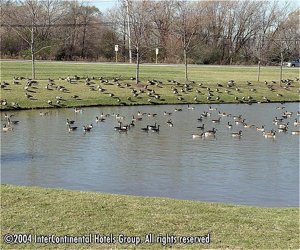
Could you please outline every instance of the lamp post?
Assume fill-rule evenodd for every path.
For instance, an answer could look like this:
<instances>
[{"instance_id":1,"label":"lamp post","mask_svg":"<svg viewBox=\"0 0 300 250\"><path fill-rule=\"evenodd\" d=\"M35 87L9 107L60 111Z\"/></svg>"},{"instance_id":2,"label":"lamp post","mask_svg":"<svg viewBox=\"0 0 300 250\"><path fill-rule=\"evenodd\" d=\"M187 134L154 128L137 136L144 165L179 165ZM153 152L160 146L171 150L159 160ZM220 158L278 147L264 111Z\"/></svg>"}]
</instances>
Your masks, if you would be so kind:
<instances>
[{"instance_id":1,"label":"lamp post","mask_svg":"<svg viewBox=\"0 0 300 250\"><path fill-rule=\"evenodd\" d=\"M118 45L115 45L115 56L116 62L117 64L118 58L117 54L118 52Z\"/></svg>"},{"instance_id":2,"label":"lamp post","mask_svg":"<svg viewBox=\"0 0 300 250\"><path fill-rule=\"evenodd\" d=\"M156 59L156 65L158 62L158 57L159 49L157 48L155 49Z\"/></svg>"}]
</instances>

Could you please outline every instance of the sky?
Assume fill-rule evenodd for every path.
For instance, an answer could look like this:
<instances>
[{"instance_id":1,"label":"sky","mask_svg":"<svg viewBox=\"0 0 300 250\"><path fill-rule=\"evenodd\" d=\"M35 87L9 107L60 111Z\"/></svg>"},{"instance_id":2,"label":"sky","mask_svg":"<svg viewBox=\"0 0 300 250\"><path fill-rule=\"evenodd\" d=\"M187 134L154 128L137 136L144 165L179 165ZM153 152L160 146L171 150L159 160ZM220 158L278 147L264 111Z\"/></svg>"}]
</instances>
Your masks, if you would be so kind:
<instances>
[{"instance_id":1,"label":"sky","mask_svg":"<svg viewBox=\"0 0 300 250\"><path fill-rule=\"evenodd\" d=\"M118 1L119 0L87 0L91 3L89 4L96 6L100 11L104 13L105 11L114 7ZM290 2L293 8L299 8L300 5L298 0L274 0L279 2L280 2L283 6L286 1ZM197 0L193 0L191 1L195 1Z\"/></svg>"}]
</instances>

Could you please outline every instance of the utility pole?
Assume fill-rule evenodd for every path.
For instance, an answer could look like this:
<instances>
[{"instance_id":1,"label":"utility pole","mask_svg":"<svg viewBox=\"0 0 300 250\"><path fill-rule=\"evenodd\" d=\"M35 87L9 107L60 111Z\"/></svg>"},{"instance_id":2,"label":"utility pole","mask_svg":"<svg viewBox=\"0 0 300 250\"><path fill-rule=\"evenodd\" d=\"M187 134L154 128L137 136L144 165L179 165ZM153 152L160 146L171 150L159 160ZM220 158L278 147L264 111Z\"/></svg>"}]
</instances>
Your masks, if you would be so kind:
<instances>
[{"instance_id":1,"label":"utility pole","mask_svg":"<svg viewBox=\"0 0 300 250\"><path fill-rule=\"evenodd\" d=\"M128 32L127 30L128 36L128 41L129 57L129 63L132 63L132 58L131 43L131 39L130 24L129 6L129 0L125 0L126 9L127 21L127 26Z\"/></svg>"}]
</instances>

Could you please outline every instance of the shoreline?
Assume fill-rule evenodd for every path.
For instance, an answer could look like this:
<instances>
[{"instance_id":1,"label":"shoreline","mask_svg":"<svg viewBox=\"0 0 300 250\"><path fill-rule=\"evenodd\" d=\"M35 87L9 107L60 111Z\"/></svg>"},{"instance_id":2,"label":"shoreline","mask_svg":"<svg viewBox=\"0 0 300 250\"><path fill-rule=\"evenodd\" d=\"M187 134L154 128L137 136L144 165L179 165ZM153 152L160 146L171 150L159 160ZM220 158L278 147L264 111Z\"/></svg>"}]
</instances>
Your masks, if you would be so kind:
<instances>
[{"instance_id":1,"label":"shoreline","mask_svg":"<svg viewBox=\"0 0 300 250\"><path fill-rule=\"evenodd\" d=\"M151 103L153 104L147 103L142 103L134 104L134 103L129 105L127 104L114 104L116 105L110 104L112 105L104 104L79 105L69 106L56 106L42 107L36 106L38 107L32 107L6 108L2 108L1 107L0 112L13 111L37 110L52 109L57 109L84 108L105 107L121 107L142 106L155 106L162 105L160 106L173 105L212 105L233 104L242 104L248 105L257 104L280 103L278 104L291 103L300 103L300 100L293 100L289 101L281 101L259 102L208 102L199 103L201 102L194 103L196 102L182 103Z\"/></svg>"}]
</instances>

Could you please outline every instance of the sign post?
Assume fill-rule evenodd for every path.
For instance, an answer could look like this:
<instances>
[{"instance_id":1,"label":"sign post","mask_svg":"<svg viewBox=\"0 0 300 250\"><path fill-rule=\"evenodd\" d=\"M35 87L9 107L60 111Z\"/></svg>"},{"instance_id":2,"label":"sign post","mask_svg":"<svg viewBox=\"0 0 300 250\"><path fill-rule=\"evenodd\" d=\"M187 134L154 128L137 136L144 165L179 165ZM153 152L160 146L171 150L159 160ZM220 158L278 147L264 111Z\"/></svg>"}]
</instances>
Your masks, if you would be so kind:
<instances>
[{"instance_id":1,"label":"sign post","mask_svg":"<svg viewBox=\"0 0 300 250\"><path fill-rule=\"evenodd\" d=\"M115 45L115 54L116 64L118 60L118 54L117 56L118 50L118 45Z\"/></svg>"},{"instance_id":2,"label":"sign post","mask_svg":"<svg viewBox=\"0 0 300 250\"><path fill-rule=\"evenodd\" d=\"M157 62L159 50L157 47L155 51L156 55L156 65L157 63Z\"/></svg>"}]
</instances>

